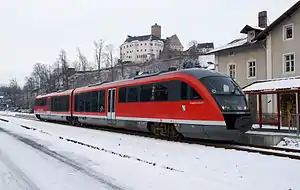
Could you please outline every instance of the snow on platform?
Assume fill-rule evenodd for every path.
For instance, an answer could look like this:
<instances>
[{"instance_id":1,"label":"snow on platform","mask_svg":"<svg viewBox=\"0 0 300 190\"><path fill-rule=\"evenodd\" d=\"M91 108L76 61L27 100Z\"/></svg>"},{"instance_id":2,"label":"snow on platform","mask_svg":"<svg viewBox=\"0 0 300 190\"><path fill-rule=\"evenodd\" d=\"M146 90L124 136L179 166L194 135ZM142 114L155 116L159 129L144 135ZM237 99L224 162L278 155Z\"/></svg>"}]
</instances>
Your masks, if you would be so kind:
<instances>
[{"instance_id":1,"label":"snow on platform","mask_svg":"<svg viewBox=\"0 0 300 190\"><path fill-rule=\"evenodd\" d=\"M300 88L300 77L286 77L288 78L283 78L273 79L267 80L257 81L247 86L243 89L244 92L251 91L256 91L271 90L290 89L296 88Z\"/></svg>"},{"instance_id":2,"label":"snow on platform","mask_svg":"<svg viewBox=\"0 0 300 190\"><path fill-rule=\"evenodd\" d=\"M105 178L127 187L126 189L190 189L213 189L217 190L262 189L299 189L300 187L298 176L300 169L300 161L284 158L232 150L180 143L169 142L165 141L95 130L79 128L70 126L0 116L10 121L10 123L0 122L0 127L31 139L54 151L98 172ZM36 130L30 130L20 127L20 124L36 128ZM71 139L82 142L81 145L66 141L66 139ZM26 160L28 165L36 164L27 157ZM0 143L1 148L7 148L8 144L4 143ZM78 175L75 171L69 175ZM82 183L89 183L88 181L82 180ZM93 147L82 146L85 145L93 145ZM43 175L49 175L46 170ZM24 160L22 156L20 154L20 160ZM265 179L272 178L272 181ZM171 167L176 170L170 170ZM15 148L19 148L16 144Z\"/></svg>"},{"instance_id":3,"label":"snow on platform","mask_svg":"<svg viewBox=\"0 0 300 190\"><path fill-rule=\"evenodd\" d=\"M278 126L272 125L262 125L262 129L258 124L251 125L254 130L247 131L246 134L250 134L267 135L276 136L291 137L300 138L299 134L298 136L295 130L291 130L295 128L290 128L283 126L280 127L280 130L278 130Z\"/></svg>"}]
</instances>

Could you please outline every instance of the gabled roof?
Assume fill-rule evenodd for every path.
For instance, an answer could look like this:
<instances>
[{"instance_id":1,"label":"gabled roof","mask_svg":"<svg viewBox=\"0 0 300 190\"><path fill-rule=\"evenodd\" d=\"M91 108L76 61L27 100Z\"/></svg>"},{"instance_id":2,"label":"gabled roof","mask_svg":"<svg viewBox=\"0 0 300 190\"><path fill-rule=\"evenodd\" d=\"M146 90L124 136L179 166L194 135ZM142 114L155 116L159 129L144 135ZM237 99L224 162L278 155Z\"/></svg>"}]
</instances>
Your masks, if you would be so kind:
<instances>
[{"instance_id":1,"label":"gabled roof","mask_svg":"<svg viewBox=\"0 0 300 190\"><path fill-rule=\"evenodd\" d=\"M180 41L177 35L175 34L171 36L166 38L165 42L168 43L174 43L178 46L184 47L183 46Z\"/></svg>"},{"instance_id":2,"label":"gabled roof","mask_svg":"<svg viewBox=\"0 0 300 190\"><path fill-rule=\"evenodd\" d=\"M159 40L163 41L162 39L156 36L152 35L148 35L136 36L132 36L128 35L128 36L124 43L126 42L129 43L127 42L138 41L145 41L152 40L150 41L155 40Z\"/></svg>"},{"instance_id":3,"label":"gabled roof","mask_svg":"<svg viewBox=\"0 0 300 190\"><path fill-rule=\"evenodd\" d=\"M300 8L300 1L299 1L296 3L285 12L273 22L264 30L260 33L254 38L258 40L263 38L267 36L270 31L272 30L287 18L289 17L296 11Z\"/></svg>"},{"instance_id":4,"label":"gabled roof","mask_svg":"<svg viewBox=\"0 0 300 190\"><path fill-rule=\"evenodd\" d=\"M256 30L254 31L260 32L264 30L265 29L257 26L253 26L247 25L240 31L240 33L247 34L247 32L251 30Z\"/></svg>"}]
</instances>

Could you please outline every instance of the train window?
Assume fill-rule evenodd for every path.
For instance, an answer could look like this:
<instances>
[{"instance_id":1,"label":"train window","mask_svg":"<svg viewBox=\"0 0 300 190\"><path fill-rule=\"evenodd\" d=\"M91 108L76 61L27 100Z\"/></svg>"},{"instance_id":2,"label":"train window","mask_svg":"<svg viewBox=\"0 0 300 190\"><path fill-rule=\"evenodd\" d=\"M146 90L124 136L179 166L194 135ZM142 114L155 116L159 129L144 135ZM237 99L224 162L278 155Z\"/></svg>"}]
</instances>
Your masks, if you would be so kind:
<instances>
[{"instance_id":1,"label":"train window","mask_svg":"<svg viewBox=\"0 0 300 190\"><path fill-rule=\"evenodd\" d=\"M181 82L181 100L191 100L202 99L202 98L196 90L192 87L186 83L185 82Z\"/></svg>"},{"instance_id":2,"label":"train window","mask_svg":"<svg viewBox=\"0 0 300 190\"><path fill-rule=\"evenodd\" d=\"M85 93L85 112L91 112L91 93L89 92L87 93Z\"/></svg>"},{"instance_id":3,"label":"train window","mask_svg":"<svg viewBox=\"0 0 300 190\"><path fill-rule=\"evenodd\" d=\"M152 86L154 85L150 84L146 84L148 85L143 85L141 86L140 97L140 101L143 102L147 101L151 101L153 96L152 95Z\"/></svg>"},{"instance_id":4,"label":"train window","mask_svg":"<svg viewBox=\"0 0 300 190\"><path fill-rule=\"evenodd\" d=\"M186 82L181 82L181 100L188 100L188 84L184 83Z\"/></svg>"},{"instance_id":5,"label":"train window","mask_svg":"<svg viewBox=\"0 0 300 190\"><path fill-rule=\"evenodd\" d=\"M118 94L119 98L119 102L121 103L122 102L126 102L126 89L128 88L124 87L123 88L119 88L119 96Z\"/></svg>"},{"instance_id":6,"label":"train window","mask_svg":"<svg viewBox=\"0 0 300 190\"><path fill-rule=\"evenodd\" d=\"M98 91L94 91L92 92L91 93L91 112L98 112L99 108L98 110Z\"/></svg>"},{"instance_id":7,"label":"train window","mask_svg":"<svg viewBox=\"0 0 300 190\"><path fill-rule=\"evenodd\" d=\"M84 93L83 93L78 95L78 99L79 103L78 102L79 107L78 111L80 112L84 112L85 110L84 111L85 103L84 104L85 100L84 101L85 96Z\"/></svg>"},{"instance_id":8,"label":"train window","mask_svg":"<svg viewBox=\"0 0 300 190\"><path fill-rule=\"evenodd\" d=\"M153 100L156 101L167 101L168 99L168 83L166 82L162 83L155 83L153 86L153 95L154 93Z\"/></svg>"},{"instance_id":9,"label":"train window","mask_svg":"<svg viewBox=\"0 0 300 190\"><path fill-rule=\"evenodd\" d=\"M46 106L47 104L46 98L39 98L35 100L35 106Z\"/></svg>"},{"instance_id":10,"label":"train window","mask_svg":"<svg viewBox=\"0 0 300 190\"><path fill-rule=\"evenodd\" d=\"M79 94L76 94L74 98L74 111L77 112L79 111Z\"/></svg>"},{"instance_id":11,"label":"train window","mask_svg":"<svg viewBox=\"0 0 300 190\"><path fill-rule=\"evenodd\" d=\"M69 96L56 96L58 97L53 97L52 100L52 111L61 112L66 112L70 110L69 107Z\"/></svg>"},{"instance_id":12,"label":"train window","mask_svg":"<svg viewBox=\"0 0 300 190\"><path fill-rule=\"evenodd\" d=\"M98 100L99 104L99 112L105 112L105 90L101 90L100 92L99 90L99 102Z\"/></svg>"},{"instance_id":13,"label":"train window","mask_svg":"<svg viewBox=\"0 0 300 190\"><path fill-rule=\"evenodd\" d=\"M203 99L202 98L199 94L194 88L190 87L190 91L191 89L189 98L193 100L194 99L195 100L199 99Z\"/></svg>"},{"instance_id":14,"label":"train window","mask_svg":"<svg viewBox=\"0 0 300 190\"><path fill-rule=\"evenodd\" d=\"M128 90L128 100L126 101L131 102L137 102L138 100L138 88L136 87L129 87L127 88Z\"/></svg>"},{"instance_id":15,"label":"train window","mask_svg":"<svg viewBox=\"0 0 300 190\"><path fill-rule=\"evenodd\" d=\"M171 80L173 81L168 81L168 101L180 101L181 99L180 100L181 93L180 86L181 82L177 80Z\"/></svg>"}]
</instances>

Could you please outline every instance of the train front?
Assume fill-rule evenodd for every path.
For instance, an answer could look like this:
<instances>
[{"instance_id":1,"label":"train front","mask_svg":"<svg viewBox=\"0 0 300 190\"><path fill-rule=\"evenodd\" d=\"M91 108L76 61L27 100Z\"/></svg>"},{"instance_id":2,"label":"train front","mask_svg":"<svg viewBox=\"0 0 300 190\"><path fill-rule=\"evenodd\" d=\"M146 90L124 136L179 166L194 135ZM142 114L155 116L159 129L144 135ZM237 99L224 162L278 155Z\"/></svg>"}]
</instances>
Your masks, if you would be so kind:
<instances>
[{"instance_id":1,"label":"train front","mask_svg":"<svg viewBox=\"0 0 300 190\"><path fill-rule=\"evenodd\" d=\"M235 82L233 79L227 76L219 75L221 76L209 76L199 79L207 88L219 106L220 110L221 110L228 129L238 130L244 132L250 129L252 125L252 119L245 95L240 87Z\"/></svg>"}]
</instances>

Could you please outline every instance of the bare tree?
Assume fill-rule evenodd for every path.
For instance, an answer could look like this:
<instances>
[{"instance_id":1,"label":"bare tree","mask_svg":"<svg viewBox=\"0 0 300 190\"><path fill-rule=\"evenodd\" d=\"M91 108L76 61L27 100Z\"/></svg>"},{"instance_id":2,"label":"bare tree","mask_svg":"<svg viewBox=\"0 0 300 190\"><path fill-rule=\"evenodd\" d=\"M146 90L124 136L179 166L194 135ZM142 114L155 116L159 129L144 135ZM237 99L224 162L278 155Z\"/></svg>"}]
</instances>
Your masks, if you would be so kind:
<instances>
[{"instance_id":1,"label":"bare tree","mask_svg":"<svg viewBox=\"0 0 300 190\"><path fill-rule=\"evenodd\" d=\"M17 82L18 81L14 78L15 79L11 79L9 83L9 96L12 102L13 107L14 106L17 106L18 102L17 103L18 95L22 94L21 93L21 89Z\"/></svg>"},{"instance_id":2,"label":"bare tree","mask_svg":"<svg viewBox=\"0 0 300 190\"><path fill-rule=\"evenodd\" d=\"M81 67L79 62L80 61L76 60L72 62L72 66L74 67L75 71L80 71Z\"/></svg>"},{"instance_id":3,"label":"bare tree","mask_svg":"<svg viewBox=\"0 0 300 190\"><path fill-rule=\"evenodd\" d=\"M107 44L105 48L106 50L105 54L104 52L105 58L105 64L106 68L110 68L114 66L114 60L113 56L114 50L114 46L111 44L108 45Z\"/></svg>"},{"instance_id":4,"label":"bare tree","mask_svg":"<svg viewBox=\"0 0 300 190\"><path fill-rule=\"evenodd\" d=\"M67 60L66 52L63 50L62 49L59 55L59 60L61 67L61 72L63 81L63 85L64 89L68 89L69 85L68 82L69 84L68 80L69 74L68 70L69 66Z\"/></svg>"},{"instance_id":5,"label":"bare tree","mask_svg":"<svg viewBox=\"0 0 300 190\"><path fill-rule=\"evenodd\" d=\"M107 44L105 48L106 52L102 55L104 55L105 61L105 66L106 68L110 68L111 70L112 82L114 79L114 69L113 71L114 66L114 62L115 60L113 56L114 50L114 46L111 44L108 45Z\"/></svg>"},{"instance_id":6,"label":"bare tree","mask_svg":"<svg viewBox=\"0 0 300 190\"><path fill-rule=\"evenodd\" d=\"M87 56L84 56L82 52L81 52L79 48L77 48L78 55L79 61L79 63L82 69L82 71L86 71L88 69L89 65L88 61L86 57Z\"/></svg>"},{"instance_id":7,"label":"bare tree","mask_svg":"<svg viewBox=\"0 0 300 190\"><path fill-rule=\"evenodd\" d=\"M104 40L102 39L101 39L97 41L94 41L95 51L95 56L98 72L98 77L100 77L101 61L101 59L103 55L104 44Z\"/></svg>"},{"instance_id":8,"label":"bare tree","mask_svg":"<svg viewBox=\"0 0 300 190\"><path fill-rule=\"evenodd\" d=\"M31 76L33 79L36 85L37 86L45 91L49 91L49 87L51 71L47 64L46 65L41 63L37 63L34 65L33 72L32 71Z\"/></svg>"},{"instance_id":9,"label":"bare tree","mask_svg":"<svg viewBox=\"0 0 300 190\"><path fill-rule=\"evenodd\" d=\"M193 40L188 43L189 48L195 46L197 46L198 42L195 40Z\"/></svg>"}]
</instances>

